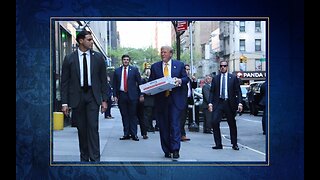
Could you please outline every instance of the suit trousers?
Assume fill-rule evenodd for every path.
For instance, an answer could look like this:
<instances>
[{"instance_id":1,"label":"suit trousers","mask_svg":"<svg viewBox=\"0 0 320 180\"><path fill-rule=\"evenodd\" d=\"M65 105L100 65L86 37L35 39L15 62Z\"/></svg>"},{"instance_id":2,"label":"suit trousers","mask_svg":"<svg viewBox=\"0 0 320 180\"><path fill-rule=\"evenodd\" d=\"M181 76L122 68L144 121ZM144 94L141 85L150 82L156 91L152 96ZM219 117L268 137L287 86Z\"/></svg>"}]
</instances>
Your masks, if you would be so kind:
<instances>
[{"instance_id":1,"label":"suit trousers","mask_svg":"<svg viewBox=\"0 0 320 180\"><path fill-rule=\"evenodd\" d=\"M161 106L158 103L157 107L161 107L162 108L156 108L155 110L157 122L159 126L160 140L162 149L164 153L171 153L175 151L179 152L180 148L181 135L180 126L181 113L182 111L178 109L173 102L171 94L167 97L163 97L165 98L164 104L161 104Z\"/></svg>"},{"instance_id":2,"label":"suit trousers","mask_svg":"<svg viewBox=\"0 0 320 180\"><path fill-rule=\"evenodd\" d=\"M100 162L100 154L99 131L98 133L99 125L98 121L99 117L99 105L96 101L93 94L91 87L87 92L82 91L79 105L75 108L72 109L72 115L75 119L77 123L78 137L79 141L80 155L80 161L91 161Z\"/></svg>"},{"instance_id":3,"label":"suit trousers","mask_svg":"<svg viewBox=\"0 0 320 180\"><path fill-rule=\"evenodd\" d=\"M236 122L235 118L236 112L233 112L230 104L229 100L223 100L221 98L217 104L213 106L214 110L213 111L213 116L212 123L213 133L214 139L216 146L221 146L222 144L220 127L220 123L222 119L223 113L226 115L230 133L231 140L231 144L236 145L237 143L237 129Z\"/></svg>"},{"instance_id":4,"label":"suit trousers","mask_svg":"<svg viewBox=\"0 0 320 180\"><path fill-rule=\"evenodd\" d=\"M137 108L138 100L130 100L128 93L123 92L121 91L119 95L118 105L119 105L120 112L122 119L124 135L125 136L131 135L132 136L137 136L137 127L138 123L137 112Z\"/></svg>"}]
</instances>

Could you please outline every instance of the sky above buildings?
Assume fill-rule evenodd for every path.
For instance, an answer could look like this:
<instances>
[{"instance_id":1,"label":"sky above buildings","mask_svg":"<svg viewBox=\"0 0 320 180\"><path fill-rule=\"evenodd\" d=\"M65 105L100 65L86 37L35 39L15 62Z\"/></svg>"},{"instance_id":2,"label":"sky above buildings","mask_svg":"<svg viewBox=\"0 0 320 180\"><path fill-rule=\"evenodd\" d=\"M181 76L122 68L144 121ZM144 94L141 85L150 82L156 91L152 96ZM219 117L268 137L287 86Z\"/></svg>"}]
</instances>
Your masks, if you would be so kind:
<instances>
[{"instance_id":1,"label":"sky above buildings","mask_svg":"<svg viewBox=\"0 0 320 180\"><path fill-rule=\"evenodd\" d=\"M120 45L121 47L142 48L147 48L153 44L154 35L155 31L155 22L153 21L117 21L117 30L119 31L120 37Z\"/></svg>"}]
</instances>

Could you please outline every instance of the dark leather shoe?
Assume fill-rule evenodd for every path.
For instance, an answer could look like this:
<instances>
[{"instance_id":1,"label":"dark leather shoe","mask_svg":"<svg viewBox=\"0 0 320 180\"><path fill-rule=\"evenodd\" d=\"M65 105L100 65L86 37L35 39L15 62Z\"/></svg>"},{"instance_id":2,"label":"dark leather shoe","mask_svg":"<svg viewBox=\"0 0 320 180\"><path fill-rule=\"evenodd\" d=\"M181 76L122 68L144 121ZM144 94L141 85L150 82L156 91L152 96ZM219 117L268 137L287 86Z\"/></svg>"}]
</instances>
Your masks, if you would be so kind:
<instances>
[{"instance_id":1,"label":"dark leather shoe","mask_svg":"<svg viewBox=\"0 0 320 180\"><path fill-rule=\"evenodd\" d=\"M148 139L148 136L147 135L143 135L143 139Z\"/></svg>"},{"instance_id":2,"label":"dark leather shoe","mask_svg":"<svg viewBox=\"0 0 320 180\"><path fill-rule=\"evenodd\" d=\"M223 149L222 145L220 146L213 146L212 149Z\"/></svg>"},{"instance_id":3,"label":"dark leather shoe","mask_svg":"<svg viewBox=\"0 0 320 180\"><path fill-rule=\"evenodd\" d=\"M171 154L169 153L165 153L165 156L163 157L167 158L171 158Z\"/></svg>"},{"instance_id":4,"label":"dark leather shoe","mask_svg":"<svg viewBox=\"0 0 320 180\"><path fill-rule=\"evenodd\" d=\"M188 138L185 136L181 136L181 141L190 141L190 138Z\"/></svg>"},{"instance_id":5,"label":"dark leather shoe","mask_svg":"<svg viewBox=\"0 0 320 180\"><path fill-rule=\"evenodd\" d=\"M179 154L179 153L180 152L177 151L173 152L173 158L176 159L180 157Z\"/></svg>"},{"instance_id":6,"label":"dark leather shoe","mask_svg":"<svg viewBox=\"0 0 320 180\"><path fill-rule=\"evenodd\" d=\"M234 150L239 150L239 149L238 145L233 145L232 148Z\"/></svg>"},{"instance_id":7,"label":"dark leather shoe","mask_svg":"<svg viewBox=\"0 0 320 180\"><path fill-rule=\"evenodd\" d=\"M134 136L133 135L132 140L136 141L140 141L139 140L138 136Z\"/></svg>"},{"instance_id":8,"label":"dark leather shoe","mask_svg":"<svg viewBox=\"0 0 320 180\"><path fill-rule=\"evenodd\" d=\"M121 140L127 140L131 138L130 135L126 135L128 136L124 136L119 139Z\"/></svg>"},{"instance_id":9,"label":"dark leather shoe","mask_svg":"<svg viewBox=\"0 0 320 180\"><path fill-rule=\"evenodd\" d=\"M207 129L202 133L209 134L213 134L213 131L211 129Z\"/></svg>"}]
</instances>

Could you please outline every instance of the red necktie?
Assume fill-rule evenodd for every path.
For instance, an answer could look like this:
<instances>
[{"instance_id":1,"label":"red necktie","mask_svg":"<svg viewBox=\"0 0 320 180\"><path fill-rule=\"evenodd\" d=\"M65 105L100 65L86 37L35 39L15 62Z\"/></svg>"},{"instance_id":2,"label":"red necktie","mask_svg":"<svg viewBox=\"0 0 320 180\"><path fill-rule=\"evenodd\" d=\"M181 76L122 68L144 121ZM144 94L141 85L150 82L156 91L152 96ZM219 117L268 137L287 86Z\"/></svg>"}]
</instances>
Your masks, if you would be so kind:
<instances>
[{"instance_id":1,"label":"red necktie","mask_svg":"<svg viewBox=\"0 0 320 180\"><path fill-rule=\"evenodd\" d=\"M127 92L128 89L127 84L127 67L124 67L124 73L123 78L124 88L124 92Z\"/></svg>"}]
</instances>

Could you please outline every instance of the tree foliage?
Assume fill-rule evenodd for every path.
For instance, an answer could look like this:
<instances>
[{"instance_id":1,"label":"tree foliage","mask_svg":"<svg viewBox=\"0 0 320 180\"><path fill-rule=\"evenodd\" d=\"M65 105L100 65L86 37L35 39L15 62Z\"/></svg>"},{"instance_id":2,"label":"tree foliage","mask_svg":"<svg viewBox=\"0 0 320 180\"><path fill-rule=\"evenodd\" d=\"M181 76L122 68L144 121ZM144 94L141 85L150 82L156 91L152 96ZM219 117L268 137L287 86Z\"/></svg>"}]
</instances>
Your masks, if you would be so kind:
<instances>
[{"instance_id":1,"label":"tree foliage","mask_svg":"<svg viewBox=\"0 0 320 180\"><path fill-rule=\"evenodd\" d=\"M144 62L148 62L151 64L157 61L161 60L157 49L150 47L146 48L118 48L114 50L110 50L109 52L109 56L111 56L112 60L112 66L117 67L118 67L122 64L121 59L122 55L127 54L131 57L131 62L130 60L131 65L137 66L140 70L142 73L143 69L143 66Z\"/></svg>"}]
</instances>

